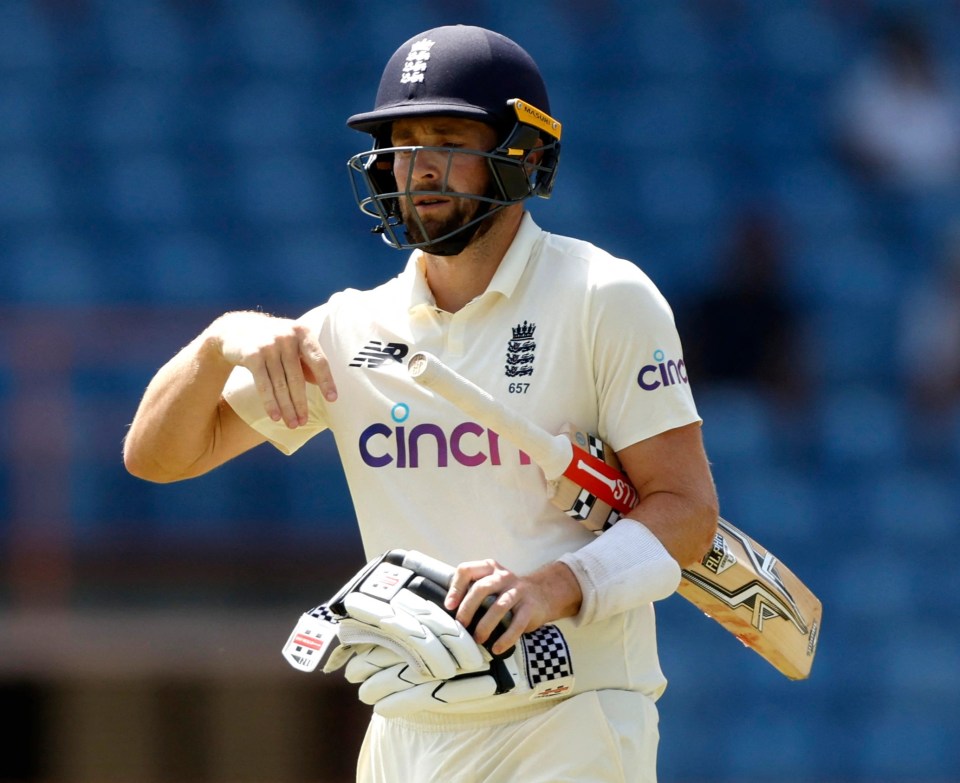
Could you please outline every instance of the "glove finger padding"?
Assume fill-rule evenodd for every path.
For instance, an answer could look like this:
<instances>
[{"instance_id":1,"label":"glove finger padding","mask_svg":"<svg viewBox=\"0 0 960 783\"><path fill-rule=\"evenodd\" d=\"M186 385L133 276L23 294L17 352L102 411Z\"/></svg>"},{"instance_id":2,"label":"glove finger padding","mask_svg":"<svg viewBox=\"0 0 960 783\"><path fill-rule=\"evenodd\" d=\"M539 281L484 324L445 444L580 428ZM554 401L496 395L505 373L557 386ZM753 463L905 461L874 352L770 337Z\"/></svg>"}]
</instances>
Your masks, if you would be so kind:
<instances>
[{"instance_id":1,"label":"glove finger padding","mask_svg":"<svg viewBox=\"0 0 960 783\"><path fill-rule=\"evenodd\" d=\"M463 626L451 617L440 607L403 589L388 603L360 593L352 593L343 600L347 616L339 624L338 636L343 645L376 644L392 650L422 675L436 679L447 679L461 674L483 670L488 666L484 650L476 643Z\"/></svg>"},{"instance_id":2,"label":"glove finger padding","mask_svg":"<svg viewBox=\"0 0 960 783\"><path fill-rule=\"evenodd\" d=\"M360 682L358 696L363 703L373 706L375 712L386 717L397 717L419 711L435 709L441 704L454 704L485 698L509 691L528 694L531 702L562 697L571 694L574 683L572 657L565 639L557 626L548 625L522 636L521 642L510 657L491 661L484 672L477 672L446 679L428 679L407 664L401 656L383 648L376 648L359 654L348 664L347 675L350 682Z\"/></svg>"},{"instance_id":3,"label":"glove finger padding","mask_svg":"<svg viewBox=\"0 0 960 783\"><path fill-rule=\"evenodd\" d=\"M332 606L342 616L337 630L340 641L343 645L376 644L392 649L421 675L439 679L447 679L461 674L484 670L491 657L472 637L467 629L442 606L445 589L408 568L381 558L372 568L368 566L341 591ZM421 591L432 597L439 597L440 603L425 598L414 591Z\"/></svg>"},{"instance_id":4,"label":"glove finger padding","mask_svg":"<svg viewBox=\"0 0 960 783\"><path fill-rule=\"evenodd\" d=\"M379 648L375 645L371 644L344 644L340 643L330 654L322 670L326 674L330 674L348 665L357 656L364 656Z\"/></svg>"},{"instance_id":5,"label":"glove finger padding","mask_svg":"<svg viewBox=\"0 0 960 783\"><path fill-rule=\"evenodd\" d=\"M458 674L482 669L489 657L484 650L473 638L469 631L444 608L407 590L402 590L393 602L395 606L400 606L414 617L426 628L433 632L456 661Z\"/></svg>"},{"instance_id":6,"label":"glove finger padding","mask_svg":"<svg viewBox=\"0 0 960 783\"><path fill-rule=\"evenodd\" d=\"M344 670L345 679L350 683L362 685L382 672L404 666L410 666L404 660L393 651L383 647L373 646L367 650L363 650L351 659ZM407 679L417 678L418 682L424 682L430 680L417 674L413 669Z\"/></svg>"}]
</instances>

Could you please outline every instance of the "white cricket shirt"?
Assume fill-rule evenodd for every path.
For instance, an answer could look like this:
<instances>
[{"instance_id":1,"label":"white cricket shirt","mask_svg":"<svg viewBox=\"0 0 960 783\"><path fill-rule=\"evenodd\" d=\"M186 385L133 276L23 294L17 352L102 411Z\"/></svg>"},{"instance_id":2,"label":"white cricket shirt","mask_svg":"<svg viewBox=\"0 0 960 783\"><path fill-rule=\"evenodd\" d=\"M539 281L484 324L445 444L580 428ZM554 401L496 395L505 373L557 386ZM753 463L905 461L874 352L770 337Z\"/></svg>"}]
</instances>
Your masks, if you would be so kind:
<instances>
[{"instance_id":1,"label":"white cricket shirt","mask_svg":"<svg viewBox=\"0 0 960 783\"><path fill-rule=\"evenodd\" d=\"M699 419L687 379L680 342L669 305L646 275L632 263L614 257L588 243L543 232L526 213L517 235L486 291L454 315L438 309L426 282L421 252L414 251L401 275L370 291L345 290L298 320L316 331L330 363L339 398L328 404L311 384L309 423L293 430L266 417L248 371L238 367L228 383L224 396L241 417L288 455L325 428L334 432L368 559L394 548L418 550L451 564L490 557L522 575L590 542L594 535L550 504L542 472L516 449L407 376L406 357L418 350L427 351L551 432L570 422L597 434L616 450ZM602 687L636 689L656 698L666 685L657 658L652 606L648 606L578 629L558 621L572 648L577 691ZM471 707L478 711L510 708L511 696L497 696Z\"/></svg>"}]
</instances>

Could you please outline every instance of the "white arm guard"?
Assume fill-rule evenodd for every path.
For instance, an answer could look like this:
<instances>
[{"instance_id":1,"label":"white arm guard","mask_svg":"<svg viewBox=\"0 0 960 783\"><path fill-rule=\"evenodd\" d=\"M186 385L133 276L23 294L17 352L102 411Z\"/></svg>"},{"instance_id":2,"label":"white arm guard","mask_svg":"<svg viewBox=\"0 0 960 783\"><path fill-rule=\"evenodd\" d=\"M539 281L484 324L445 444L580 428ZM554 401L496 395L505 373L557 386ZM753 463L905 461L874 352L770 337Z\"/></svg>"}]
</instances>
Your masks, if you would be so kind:
<instances>
[{"instance_id":1,"label":"white arm guard","mask_svg":"<svg viewBox=\"0 0 960 783\"><path fill-rule=\"evenodd\" d=\"M670 555L656 536L642 523L625 517L583 548L557 559L568 566L578 580L582 593L581 609L573 619L576 626L601 620L648 603L666 598L677 590L681 577L681 567Z\"/></svg>"}]
</instances>

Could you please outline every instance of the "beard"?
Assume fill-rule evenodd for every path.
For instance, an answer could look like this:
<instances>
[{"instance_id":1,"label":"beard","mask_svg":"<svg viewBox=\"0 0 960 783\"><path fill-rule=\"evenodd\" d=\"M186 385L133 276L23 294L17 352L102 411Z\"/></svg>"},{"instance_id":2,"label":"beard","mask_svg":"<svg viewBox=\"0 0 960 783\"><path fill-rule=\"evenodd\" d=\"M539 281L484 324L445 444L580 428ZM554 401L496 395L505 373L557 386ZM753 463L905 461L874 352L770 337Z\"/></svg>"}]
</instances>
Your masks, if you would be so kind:
<instances>
[{"instance_id":1,"label":"beard","mask_svg":"<svg viewBox=\"0 0 960 783\"><path fill-rule=\"evenodd\" d=\"M422 251L432 255L443 256L458 255L468 246L478 232L485 233L488 221L482 219L472 225L468 225L473 221L486 215L490 207L488 203L470 198L456 198L447 203L453 208L445 217L420 218L409 198L400 198L400 208L407 237L410 242L421 246Z\"/></svg>"}]
</instances>

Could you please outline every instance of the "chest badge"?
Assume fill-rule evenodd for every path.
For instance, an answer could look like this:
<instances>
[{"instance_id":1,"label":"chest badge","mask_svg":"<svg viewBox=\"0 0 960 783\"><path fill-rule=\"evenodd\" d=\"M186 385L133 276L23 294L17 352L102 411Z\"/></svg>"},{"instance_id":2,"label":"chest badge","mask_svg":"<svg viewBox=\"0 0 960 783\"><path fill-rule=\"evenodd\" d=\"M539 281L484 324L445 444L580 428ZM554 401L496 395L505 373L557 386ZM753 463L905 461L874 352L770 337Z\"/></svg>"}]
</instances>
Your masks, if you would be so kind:
<instances>
[{"instance_id":1,"label":"chest badge","mask_svg":"<svg viewBox=\"0 0 960 783\"><path fill-rule=\"evenodd\" d=\"M508 340L506 355L505 373L507 377L532 376L534 369L536 343L534 337L537 324L526 321L512 328L512 339Z\"/></svg>"}]
</instances>

